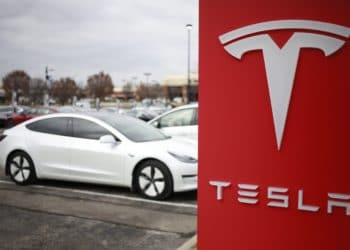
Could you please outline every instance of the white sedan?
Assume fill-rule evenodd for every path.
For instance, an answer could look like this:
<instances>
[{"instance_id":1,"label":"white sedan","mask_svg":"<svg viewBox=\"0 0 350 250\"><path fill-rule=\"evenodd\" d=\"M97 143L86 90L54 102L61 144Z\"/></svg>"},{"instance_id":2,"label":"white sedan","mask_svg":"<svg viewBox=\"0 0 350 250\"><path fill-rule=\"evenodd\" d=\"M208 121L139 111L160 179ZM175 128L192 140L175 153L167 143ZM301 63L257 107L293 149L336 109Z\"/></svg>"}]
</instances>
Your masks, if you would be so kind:
<instances>
[{"instance_id":1,"label":"white sedan","mask_svg":"<svg viewBox=\"0 0 350 250\"><path fill-rule=\"evenodd\" d=\"M135 118L122 115L117 116L100 113L94 114L56 114L39 117L31 120L5 131L0 137L0 165L16 184L25 185L32 183L37 179L53 179L113 185L130 187L138 192L144 197L152 199L164 199L168 197L174 192L188 191L197 189L197 145L188 141L170 138L151 126Z\"/></svg>"},{"instance_id":2,"label":"white sedan","mask_svg":"<svg viewBox=\"0 0 350 250\"><path fill-rule=\"evenodd\" d=\"M189 104L171 110L159 116L148 122L150 124L155 127L159 129L165 134L169 136L183 137L197 141L198 139L198 104Z\"/></svg>"}]
</instances>

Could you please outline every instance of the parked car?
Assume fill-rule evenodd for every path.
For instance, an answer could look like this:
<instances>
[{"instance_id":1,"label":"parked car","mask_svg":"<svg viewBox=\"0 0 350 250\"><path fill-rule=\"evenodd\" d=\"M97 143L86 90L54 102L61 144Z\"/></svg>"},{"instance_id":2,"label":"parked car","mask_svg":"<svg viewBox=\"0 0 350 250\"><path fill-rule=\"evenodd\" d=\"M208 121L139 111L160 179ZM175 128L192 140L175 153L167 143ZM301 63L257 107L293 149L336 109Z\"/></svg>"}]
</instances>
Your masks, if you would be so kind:
<instances>
[{"instance_id":1,"label":"parked car","mask_svg":"<svg viewBox=\"0 0 350 250\"><path fill-rule=\"evenodd\" d=\"M12 106L0 106L0 114L9 113L13 113L14 111L14 107Z\"/></svg>"},{"instance_id":2,"label":"parked car","mask_svg":"<svg viewBox=\"0 0 350 250\"><path fill-rule=\"evenodd\" d=\"M174 192L193 190L197 189L197 144L168 137L150 125L135 118L124 115L110 115L106 113L80 114L61 114L57 113L33 119L5 131L0 138L0 164L15 183L22 185L33 183L37 179L53 179L124 186L129 187L139 192L142 196L152 199L164 199L168 197Z\"/></svg>"},{"instance_id":3,"label":"parked car","mask_svg":"<svg viewBox=\"0 0 350 250\"><path fill-rule=\"evenodd\" d=\"M129 111L123 108L113 107L104 107L106 108L102 108L98 111L101 112L107 112L111 114L127 114L125 113Z\"/></svg>"},{"instance_id":4,"label":"parked car","mask_svg":"<svg viewBox=\"0 0 350 250\"><path fill-rule=\"evenodd\" d=\"M133 117L137 118L146 122L151 120L158 115L157 114L156 112L150 111L148 106L140 105L133 107L132 109L127 111L126 114Z\"/></svg>"},{"instance_id":5,"label":"parked car","mask_svg":"<svg viewBox=\"0 0 350 250\"><path fill-rule=\"evenodd\" d=\"M20 106L19 107L15 107L15 112L7 116L6 120L4 122L4 126L5 128L9 128L31 119L35 117L43 115L58 112L54 109L45 107L36 107L32 108Z\"/></svg>"},{"instance_id":6,"label":"parked car","mask_svg":"<svg viewBox=\"0 0 350 250\"><path fill-rule=\"evenodd\" d=\"M20 114L26 111L29 108L22 106L9 106L5 107L2 107L0 111L0 127L3 128L8 128L13 126L17 124L17 118L18 114ZM20 119L21 121L20 117L18 122L21 122Z\"/></svg>"},{"instance_id":7,"label":"parked car","mask_svg":"<svg viewBox=\"0 0 350 250\"><path fill-rule=\"evenodd\" d=\"M57 112L62 113L78 113L95 112L96 110L89 107L83 107L71 105L67 105L65 106L58 107L56 108Z\"/></svg>"},{"instance_id":8,"label":"parked car","mask_svg":"<svg viewBox=\"0 0 350 250\"><path fill-rule=\"evenodd\" d=\"M169 136L180 136L190 138L198 141L198 104L196 103L182 106L171 110L155 118L148 123L161 130L165 134Z\"/></svg>"},{"instance_id":9,"label":"parked car","mask_svg":"<svg viewBox=\"0 0 350 250\"><path fill-rule=\"evenodd\" d=\"M58 112L57 109L49 107L34 107L29 110L29 114L35 115L39 116L37 115L44 115L53 113L57 113Z\"/></svg>"},{"instance_id":10,"label":"parked car","mask_svg":"<svg viewBox=\"0 0 350 250\"><path fill-rule=\"evenodd\" d=\"M57 110L58 112L63 113L76 113L80 111L80 109L78 107L74 106L60 106L62 107L58 107Z\"/></svg>"},{"instance_id":11,"label":"parked car","mask_svg":"<svg viewBox=\"0 0 350 250\"><path fill-rule=\"evenodd\" d=\"M15 112L15 108L12 106L1 106L0 109L0 128L5 128L7 124L7 120L9 116L10 116Z\"/></svg>"}]
</instances>

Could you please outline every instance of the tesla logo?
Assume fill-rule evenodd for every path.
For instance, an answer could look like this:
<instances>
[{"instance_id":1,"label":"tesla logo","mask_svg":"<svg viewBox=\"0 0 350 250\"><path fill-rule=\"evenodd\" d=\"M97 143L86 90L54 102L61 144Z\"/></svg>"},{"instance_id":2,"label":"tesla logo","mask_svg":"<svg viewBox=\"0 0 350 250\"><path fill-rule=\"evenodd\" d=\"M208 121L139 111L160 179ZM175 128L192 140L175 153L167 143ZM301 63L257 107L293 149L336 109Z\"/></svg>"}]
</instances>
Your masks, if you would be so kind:
<instances>
[{"instance_id":1,"label":"tesla logo","mask_svg":"<svg viewBox=\"0 0 350 250\"><path fill-rule=\"evenodd\" d=\"M262 192L267 194L266 197L268 201L265 205L269 207L282 208L286 209L290 207L295 207L290 205L290 200L289 189L284 187L273 187L269 186ZM239 203L253 205L257 205L259 202L259 194L262 193L259 185L245 184L238 184L236 188L236 198ZM328 214L333 214L336 207L337 208L341 208L345 210L346 216L350 216L350 195L346 194L334 193L327 193L328 198L326 206ZM320 206L314 205L309 205L305 203L304 194L304 190L300 189L297 194L297 199L296 203L297 210L311 212L316 212L320 211ZM216 187L216 200L223 200L223 189L231 187L231 182L223 181L209 181L209 185Z\"/></svg>"},{"instance_id":2,"label":"tesla logo","mask_svg":"<svg viewBox=\"0 0 350 250\"><path fill-rule=\"evenodd\" d=\"M344 45L345 41L338 38L348 38L350 35L350 28L338 25L323 22L302 20L282 20L280 21L273 21L260 23L247 26L232 31L222 35L219 38L222 44L227 44L224 47L227 52L238 60L247 52L257 50L262 50L267 78L274 125L278 150L281 146L286 119L296 71L299 54L301 48L315 48L324 52L325 56L329 56L336 52ZM295 32L281 49L280 49L268 34L260 34L263 32L283 29L291 29L317 31L325 34L318 34L307 32Z\"/></svg>"}]
</instances>

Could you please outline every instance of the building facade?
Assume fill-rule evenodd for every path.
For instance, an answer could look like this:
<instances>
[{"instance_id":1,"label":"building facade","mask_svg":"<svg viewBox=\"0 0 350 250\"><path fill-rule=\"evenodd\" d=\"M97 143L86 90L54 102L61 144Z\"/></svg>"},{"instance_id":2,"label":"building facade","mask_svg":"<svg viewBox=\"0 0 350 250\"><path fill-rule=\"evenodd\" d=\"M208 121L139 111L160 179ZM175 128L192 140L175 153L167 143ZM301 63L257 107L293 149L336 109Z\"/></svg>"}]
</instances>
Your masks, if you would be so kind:
<instances>
[{"instance_id":1,"label":"building facade","mask_svg":"<svg viewBox=\"0 0 350 250\"><path fill-rule=\"evenodd\" d=\"M164 78L162 82L162 83L164 90L164 96L170 100L174 100L174 98L182 98L183 102L187 102L187 92L189 88L189 92L190 102L197 102L198 100L198 74L193 72L190 76L190 85L188 89L188 80L187 75L170 75Z\"/></svg>"}]
</instances>

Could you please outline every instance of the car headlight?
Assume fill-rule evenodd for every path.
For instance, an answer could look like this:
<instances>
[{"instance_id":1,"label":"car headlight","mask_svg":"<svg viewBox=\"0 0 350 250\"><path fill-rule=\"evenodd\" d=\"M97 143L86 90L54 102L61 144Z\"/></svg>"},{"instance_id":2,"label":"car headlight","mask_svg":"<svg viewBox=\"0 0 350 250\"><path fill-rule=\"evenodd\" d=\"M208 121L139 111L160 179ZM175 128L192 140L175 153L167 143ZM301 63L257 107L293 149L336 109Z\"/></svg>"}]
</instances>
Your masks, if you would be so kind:
<instances>
[{"instance_id":1,"label":"car headlight","mask_svg":"<svg viewBox=\"0 0 350 250\"><path fill-rule=\"evenodd\" d=\"M197 163L197 159L193 158L193 157L181 154L179 154L168 151L168 153L176 159L182 162L187 163Z\"/></svg>"}]
</instances>

